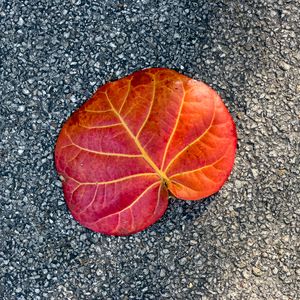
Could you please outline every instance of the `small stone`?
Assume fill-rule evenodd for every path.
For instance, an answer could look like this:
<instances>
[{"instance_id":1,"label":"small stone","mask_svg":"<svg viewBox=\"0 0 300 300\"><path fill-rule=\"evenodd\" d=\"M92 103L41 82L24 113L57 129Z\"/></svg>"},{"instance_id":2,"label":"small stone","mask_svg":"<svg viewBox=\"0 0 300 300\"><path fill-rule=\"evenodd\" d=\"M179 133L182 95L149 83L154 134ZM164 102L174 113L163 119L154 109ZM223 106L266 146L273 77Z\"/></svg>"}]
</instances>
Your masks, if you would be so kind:
<instances>
[{"instance_id":1,"label":"small stone","mask_svg":"<svg viewBox=\"0 0 300 300\"><path fill-rule=\"evenodd\" d=\"M20 17L17 24L20 26L23 26L24 25L24 21L22 17Z\"/></svg>"},{"instance_id":2,"label":"small stone","mask_svg":"<svg viewBox=\"0 0 300 300\"><path fill-rule=\"evenodd\" d=\"M174 39L179 39L181 37L179 33L178 35L177 31L174 35Z\"/></svg>"},{"instance_id":3,"label":"small stone","mask_svg":"<svg viewBox=\"0 0 300 300\"><path fill-rule=\"evenodd\" d=\"M75 103L76 102L76 98L75 95L72 95L70 98L71 102Z\"/></svg>"},{"instance_id":4,"label":"small stone","mask_svg":"<svg viewBox=\"0 0 300 300\"><path fill-rule=\"evenodd\" d=\"M235 261L234 263L236 267L242 269L246 267L247 266L247 262L245 261Z\"/></svg>"},{"instance_id":5,"label":"small stone","mask_svg":"<svg viewBox=\"0 0 300 300\"><path fill-rule=\"evenodd\" d=\"M23 94L28 95L30 94L30 91L27 89L25 88L22 90Z\"/></svg>"},{"instance_id":6,"label":"small stone","mask_svg":"<svg viewBox=\"0 0 300 300\"><path fill-rule=\"evenodd\" d=\"M21 155L24 153L24 149L20 148L22 149L18 149L18 154Z\"/></svg>"},{"instance_id":7,"label":"small stone","mask_svg":"<svg viewBox=\"0 0 300 300\"><path fill-rule=\"evenodd\" d=\"M186 264L187 260L188 259L184 257L179 260L179 265L183 266L184 265Z\"/></svg>"},{"instance_id":8,"label":"small stone","mask_svg":"<svg viewBox=\"0 0 300 300\"><path fill-rule=\"evenodd\" d=\"M277 157L278 155L276 151L274 150L273 150L269 152L269 156L272 157Z\"/></svg>"},{"instance_id":9,"label":"small stone","mask_svg":"<svg viewBox=\"0 0 300 300\"><path fill-rule=\"evenodd\" d=\"M252 270L253 274L258 277L262 276L264 273L262 270L256 267L253 267Z\"/></svg>"},{"instance_id":10,"label":"small stone","mask_svg":"<svg viewBox=\"0 0 300 300\"><path fill-rule=\"evenodd\" d=\"M282 241L285 243L287 243L291 240L290 239L289 235L286 235L282 237Z\"/></svg>"},{"instance_id":11,"label":"small stone","mask_svg":"<svg viewBox=\"0 0 300 300\"><path fill-rule=\"evenodd\" d=\"M79 238L80 238L81 241L85 241L87 238L86 234L81 234Z\"/></svg>"},{"instance_id":12,"label":"small stone","mask_svg":"<svg viewBox=\"0 0 300 300\"><path fill-rule=\"evenodd\" d=\"M148 257L150 260L154 260L155 259L155 255L151 254L149 254Z\"/></svg>"},{"instance_id":13,"label":"small stone","mask_svg":"<svg viewBox=\"0 0 300 300\"><path fill-rule=\"evenodd\" d=\"M239 180L235 180L235 184L236 188L240 189L243 185L243 182Z\"/></svg>"},{"instance_id":14,"label":"small stone","mask_svg":"<svg viewBox=\"0 0 300 300\"><path fill-rule=\"evenodd\" d=\"M246 43L245 45L245 49L248 51L250 51L252 48L252 44L250 43Z\"/></svg>"},{"instance_id":15,"label":"small stone","mask_svg":"<svg viewBox=\"0 0 300 300\"><path fill-rule=\"evenodd\" d=\"M62 181L64 180L60 181L61 180L56 180L55 183L56 186L61 187L62 187Z\"/></svg>"},{"instance_id":16,"label":"small stone","mask_svg":"<svg viewBox=\"0 0 300 300\"><path fill-rule=\"evenodd\" d=\"M250 273L246 270L245 269L242 273L242 275L245 279L249 279L250 277Z\"/></svg>"},{"instance_id":17,"label":"small stone","mask_svg":"<svg viewBox=\"0 0 300 300\"><path fill-rule=\"evenodd\" d=\"M252 171L252 174L255 179L258 177L258 171L259 170L255 169L250 170Z\"/></svg>"},{"instance_id":18,"label":"small stone","mask_svg":"<svg viewBox=\"0 0 300 300\"><path fill-rule=\"evenodd\" d=\"M291 66L285 62L284 61L280 61L279 64L279 66L282 70L287 71L289 70Z\"/></svg>"},{"instance_id":19,"label":"small stone","mask_svg":"<svg viewBox=\"0 0 300 300\"><path fill-rule=\"evenodd\" d=\"M97 269L96 274L98 276L102 275L102 270L101 269Z\"/></svg>"},{"instance_id":20,"label":"small stone","mask_svg":"<svg viewBox=\"0 0 300 300\"><path fill-rule=\"evenodd\" d=\"M199 243L195 240L191 240L190 243L192 245L197 245Z\"/></svg>"},{"instance_id":21,"label":"small stone","mask_svg":"<svg viewBox=\"0 0 300 300\"><path fill-rule=\"evenodd\" d=\"M25 110L25 106L24 105L20 105L17 110L19 112L24 112Z\"/></svg>"},{"instance_id":22,"label":"small stone","mask_svg":"<svg viewBox=\"0 0 300 300\"><path fill-rule=\"evenodd\" d=\"M278 270L275 266L272 271L273 275L274 275L278 274Z\"/></svg>"},{"instance_id":23,"label":"small stone","mask_svg":"<svg viewBox=\"0 0 300 300\"><path fill-rule=\"evenodd\" d=\"M161 269L160 272L160 277L165 277L166 273L167 272L163 269Z\"/></svg>"}]
</instances>

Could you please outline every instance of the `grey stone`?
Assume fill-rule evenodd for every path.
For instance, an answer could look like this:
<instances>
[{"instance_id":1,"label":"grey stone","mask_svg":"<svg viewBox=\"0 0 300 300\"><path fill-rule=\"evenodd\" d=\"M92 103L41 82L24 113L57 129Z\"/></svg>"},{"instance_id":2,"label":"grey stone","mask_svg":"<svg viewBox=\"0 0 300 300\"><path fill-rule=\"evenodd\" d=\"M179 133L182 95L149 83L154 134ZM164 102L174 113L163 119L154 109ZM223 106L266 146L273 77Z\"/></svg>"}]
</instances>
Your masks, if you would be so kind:
<instances>
[{"instance_id":1,"label":"grey stone","mask_svg":"<svg viewBox=\"0 0 300 300\"><path fill-rule=\"evenodd\" d=\"M264 273L261 269L257 267L253 267L252 270L252 271L254 275L259 277L263 275Z\"/></svg>"},{"instance_id":2,"label":"grey stone","mask_svg":"<svg viewBox=\"0 0 300 300\"><path fill-rule=\"evenodd\" d=\"M244 270L242 273L243 278L248 279L250 278L251 274L248 272L250 271Z\"/></svg>"},{"instance_id":3,"label":"grey stone","mask_svg":"<svg viewBox=\"0 0 300 300\"><path fill-rule=\"evenodd\" d=\"M183 266L184 265L187 263L187 258L184 257L179 260L179 265Z\"/></svg>"},{"instance_id":4,"label":"grey stone","mask_svg":"<svg viewBox=\"0 0 300 300\"><path fill-rule=\"evenodd\" d=\"M289 70L291 66L285 62L284 61L280 61L279 64L280 68L285 71L288 71Z\"/></svg>"}]
</instances>

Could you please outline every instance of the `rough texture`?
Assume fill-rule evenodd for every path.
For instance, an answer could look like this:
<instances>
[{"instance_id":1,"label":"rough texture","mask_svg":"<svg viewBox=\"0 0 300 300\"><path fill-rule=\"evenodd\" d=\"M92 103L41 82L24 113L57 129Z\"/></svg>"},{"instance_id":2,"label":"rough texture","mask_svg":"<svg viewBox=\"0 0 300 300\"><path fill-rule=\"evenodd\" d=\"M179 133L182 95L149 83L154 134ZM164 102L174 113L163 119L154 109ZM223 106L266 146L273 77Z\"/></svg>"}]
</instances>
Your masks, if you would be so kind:
<instances>
[{"instance_id":1,"label":"rough texture","mask_svg":"<svg viewBox=\"0 0 300 300\"><path fill-rule=\"evenodd\" d=\"M299 1L184 1L85 1L32 1L0 1L0 124L1 128L0 151L1 188L0 193L0 294L3 299L276 299L282 300L299 299L300 292L299 223L300 216L299 197L299 102L300 87ZM203 80L218 90L236 120L239 138L239 147L235 167L229 181L217 195L202 202L173 201L164 218L144 232L130 237L115 238L94 233L78 225L67 211L53 162L53 147L63 121L103 83L148 66L161 66L177 69L189 76Z\"/></svg>"}]
</instances>

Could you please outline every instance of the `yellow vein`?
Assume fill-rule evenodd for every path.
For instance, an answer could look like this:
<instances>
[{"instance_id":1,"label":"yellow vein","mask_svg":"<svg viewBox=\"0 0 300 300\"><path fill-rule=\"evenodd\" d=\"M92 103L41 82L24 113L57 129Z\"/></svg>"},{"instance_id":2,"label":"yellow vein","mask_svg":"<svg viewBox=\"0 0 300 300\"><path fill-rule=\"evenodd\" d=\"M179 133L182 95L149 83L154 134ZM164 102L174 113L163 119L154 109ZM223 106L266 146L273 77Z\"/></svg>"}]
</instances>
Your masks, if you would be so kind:
<instances>
[{"instance_id":1,"label":"yellow vein","mask_svg":"<svg viewBox=\"0 0 300 300\"><path fill-rule=\"evenodd\" d=\"M88 224L93 224L98 222L103 219L105 219L114 215L118 214L118 215L124 211L130 208L136 203L150 190L156 185L160 183L161 182L155 182L143 191L132 203L121 210L110 214L100 218L97 220Z\"/></svg>"},{"instance_id":2,"label":"yellow vein","mask_svg":"<svg viewBox=\"0 0 300 300\"><path fill-rule=\"evenodd\" d=\"M94 202L95 201L98 190L98 185L95 190L95 192L93 198L89 204L76 214L80 214L79 215L83 213L90 207L91 207L91 206Z\"/></svg>"},{"instance_id":3,"label":"yellow vein","mask_svg":"<svg viewBox=\"0 0 300 300\"><path fill-rule=\"evenodd\" d=\"M108 181L104 181L88 182L81 182L70 176L67 177L77 182L79 186L88 185L106 185L120 182L125 181L129 179L146 176L154 176L152 175L158 176L157 174L153 172L154 173L140 173L132 175L126 176L112 180Z\"/></svg>"},{"instance_id":4,"label":"yellow vein","mask_svg":"<svg viewBox=\"0 0 300 300\"><path fill-rule=\"evenodd\" d=\"M120 114L122 110L124 105L128 98L131 90L131 83L133 78L131 78L128 84L128 89L125 97L124 98L123 102L119 110L119 112Z\"/></svg>"},{"instance_id":5,"label":"yellow vein","mask_svg":"<svg viewBox=\"0 0 300 300\"><path fill-rule=\"evenodd\" d=\"M121 217L118 213L117 218L118 216L118 221L116 226L115 227L114 231L112 231L116 234L118 231L120 225ZM102 219L101 217L100 220L99 218L97 222Z\"/></svg>"},{"instance_id":6,"label":"yellow vein","mask_svg":"<svg viewBox=\"0 0 300 300\"><path fill-rule=\"evenodd\" d=\"M101 111L97 110L84 109L85 112L94 113L105 113L111 111L112 111L112 109L104 110Z\"/></svg>"},{"instance_id":7,"label":"yellow vein","mask_svg":"<svg viewBox=\"0 0 300 300\"><path fill-rule=\"evenodd\" d=\"M79 149L77 154L69 160L67 161L67 165L68 164L72 161L76 159L80 154L81 150ZM67 167L67 166L66 165L66 167Z\"/></svg>"},{"instance_id":8,"label":"yellow vein","mask_svg":"<svg viewBox=\"0 0 300 300\"><path fill-rule=\"evenodd\" d=\"M162 162L161 167L163 169L166 157L170 144L177 129L182 110L185 100L186 93L183 86L183 83L181 82L183 90L183 94L184 92L182 99L178 112L178 113L174 127L170 136L167 143L164 153Z\"/></svg>"},{"instance_id":9,"label":"yellow vein","mask_svg":"<svg viewBox=\"0 0 300 300\"><path fill-rule=\"evenodd\" d=\"M230 139L227 137L219 136L211 132L208 133L214 137L214 138L219 139L224 139L222 140L226 139Z\"/></svg>"},{"instance_id":10,"label":"yellow vein","mask_svg":"<svg viewBox=\"0 0 300 300\"><path fill-rule=\"evenodd\" d=\"M135 226L134 228L134 219L132 209L130 206L129 211L130 209L131 221L131 230L134 230Z\"/></svg>"},{"instance_id":11,"label":"yellow vein","mask_svg":"<svg viewBox=\"0 0 300 300\"><path fill-rule=\"evenodd\" d=\"M197 138L192 142L186 146L180 151L175 155L169 163L167 167L166 167L164 172L165 172L166 174L170 167L173 163L181 154L198 141L205 136L208 131L209 131L212 126L215 117L216 107L216 101L214 98L214 109L210 124L209 125L203 133Z\"/></svg>"},{"instance_id":12,"label":"yellow vein","mask_svg":"<svg viewBox=\"0 0 300 300\"><path fill-rule=\"evenodd\" d=\"M72 145L84 151L100 155L114 156L121 157L126 157L130 158L137 157L143 157L142 155L138 154L126 154L118 153L104 152L96 151L86 148L80 146L72 141L72 140L68 133L66 131L66 134L71 142L72 144L63 147L60 149L63 149L67 147L72 146Z\"/></svg>"},{"instance_id":13,"label":"yellow vein","mask_svg":"<svg viewBox=\"0 0 300 300\"><path fill-rule=\"evenodd\" d=\"M60 148L62 150L71 146L74 146L72 142L71 144L65 145Z\"/></svg>"},{"instance_id":14,"label":"yellow vein","mask_svg":"<svg viewBox=\"0 0 300 300\"><path fill-rule=\"evenodd\" d=\"M172 180L172 183L176 185L180 185L181 186L197 192L197 191L201 191L200 190L196 190L192 187L185 184L179 182L175 180Z\"/></svg>"},{"instance_id":15,"label":"yellow vein","mask_svg":"<svg viewBox=\"0 0 300 300\"><path fill-rule=\"evenodd\" d=\"M75 191L79 189L81 185L77 185L76 188L73 189L71 193L72 196L71 196L73 199L73 193L74 195ZM75 179L75 181L76 181L76 180Z\"/></svg>"},{"instance_id":16,"label":"yellow vein","mask_svg":"<svg viewBox=\"0 0 300 300\"><path fill-rule=\"evenodd\" d=\"M214 167L214 165L221 161L225 156L227 152L227 150L223 155L212 163L201 167L199 168L187 171L178 173L171 176L170 179L174 178L176 176L181 176L179 175L190 173L197 172L210 167Z\"/></svg>"},{"instance_id":17,"label":"yellow vein","mask_svg":"<svg viewBox=\"0 0 300 300\"><path fill-rule=\"evenodd\" d=\"M117 123L108 125L90 126L86 126L79 123L79 126L83 128L90 129L102 129L109 128L117 126L122 125L121 123Z\"/></svg>"},{"instance_id":18,"label":"yellow vein","mask_svg":"<svg viewBox=\"0 0 300 300\"><path fill-rule=\"evenodd\" d=\"M134 141L142 154L143 157L146 161L156 172L162 179L164 178L165 180L166 176L165 173L160 170L155 164L144 149L137 138L134 135L125 122L120 114L116 111L109 98L107 94L107 99L113 110L120 120L126 130L131 137Z\"/></svg>"},{"instance_id":19,"label":"yellow vein","mask_svg":"<svg viewBox=\"0 0 300 300\"><path fill-rule=\"evenodd\" d=\"M160 201L161 195L160 194L162 186L162 184L161 184L158 190L157 202L155 207L153 215L154 214L155 215L158 205Z\"/></svg>"},{"instance_id":20,"label":"yellow vein","mask_svg":"<svg viewBox=\"0 0 300 300\"><path fill-rule=\"evenodd\" d=\"M215 184L218 184L218 182L214 180L204 173L202 169L201 171L201 174L205 177L210 181Z\"/></svg>"},{"instance_id":21,"label":"yellow vein","mask_svg":"<svg viewBox=\"0 0 300 300\"><path fill-rule=\"evenodd\" d=\"M151 102L148 112L148 113L145 119L138 132L136 136L136 138L138 138L142 130L146 124L149 118L152 111L153 106L156 92L156 81L154 76L153 81L154 79L153 84L153 91L152 95Z\"/></svg>"}]
</instances>

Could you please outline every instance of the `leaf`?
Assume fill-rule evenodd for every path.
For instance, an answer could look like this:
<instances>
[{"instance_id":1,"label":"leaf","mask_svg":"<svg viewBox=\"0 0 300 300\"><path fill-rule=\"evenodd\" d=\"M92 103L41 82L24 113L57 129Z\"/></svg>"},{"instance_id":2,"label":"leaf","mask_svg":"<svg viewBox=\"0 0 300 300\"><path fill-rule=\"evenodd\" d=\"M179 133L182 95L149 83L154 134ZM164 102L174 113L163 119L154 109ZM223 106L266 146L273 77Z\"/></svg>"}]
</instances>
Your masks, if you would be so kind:
<instances>
[{"instance_id":1,"label":"leaf","mask_svg":"<svg viewBox=\"0 0 300 300\"><path fill-rule=\"evenodd\" d=\"M172 70L160 68L153 68L136 72L131 75L117 81L109 83L99 88L93 96L66 121L58 138L55 151L55 159L57 171L63 177L63 188L66 201L71 213L78 222L94 231L112 235L127 235L143 230L159 219L167 209L169 193L179 198L187 200L197 200L211 195L220 189L229 175L233 166L237 140L235 126L231 116L217 93L204 83L191 79Z\"/></svg>"}]
</instances>

